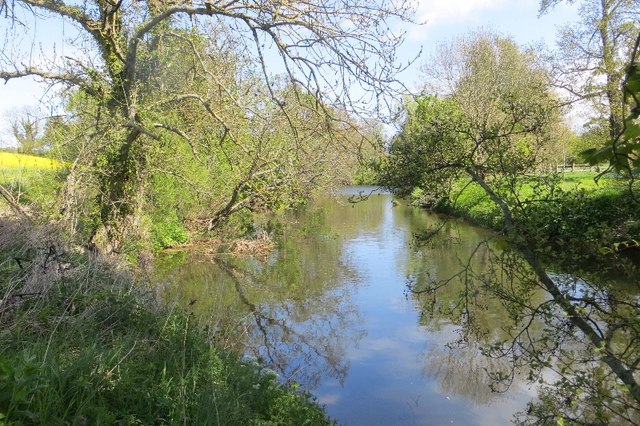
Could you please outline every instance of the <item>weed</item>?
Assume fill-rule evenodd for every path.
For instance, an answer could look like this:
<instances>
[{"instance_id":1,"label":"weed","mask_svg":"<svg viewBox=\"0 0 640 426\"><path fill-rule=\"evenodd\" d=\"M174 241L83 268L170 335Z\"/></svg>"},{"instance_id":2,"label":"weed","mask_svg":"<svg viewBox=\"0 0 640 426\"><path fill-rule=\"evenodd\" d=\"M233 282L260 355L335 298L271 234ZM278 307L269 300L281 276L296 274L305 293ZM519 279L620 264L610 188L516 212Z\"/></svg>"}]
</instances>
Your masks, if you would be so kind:
<instances>
[{"instance_id":1,"label":"weed","mask_svg":"<svg viewBox=\"0 0 640 426\"><path fill-rule=\"evenodd\" d=\"M164 307L144 293L144 285L134 282L124 270L103 260L63 252L55 259L56 267L42 268L44 255L27 244L29 237L13 239L19 246L6 242L0 249L0 265L8 273L1 287L3 296L0 305L0 423L13 424L254 424L268 425L329 424L324 412L310 397L278 382L274 375L262 374L260 365L242 362L236 355L219 351L192 317L177 309ZM33 271L20 269L13 257L26 255L28 251L33 255ZM36 271L40 271L38 280L42 285L27 293L26 289ZM74 263L70 268L60 269L57 263Z\"/></svg>"}]
</instances>

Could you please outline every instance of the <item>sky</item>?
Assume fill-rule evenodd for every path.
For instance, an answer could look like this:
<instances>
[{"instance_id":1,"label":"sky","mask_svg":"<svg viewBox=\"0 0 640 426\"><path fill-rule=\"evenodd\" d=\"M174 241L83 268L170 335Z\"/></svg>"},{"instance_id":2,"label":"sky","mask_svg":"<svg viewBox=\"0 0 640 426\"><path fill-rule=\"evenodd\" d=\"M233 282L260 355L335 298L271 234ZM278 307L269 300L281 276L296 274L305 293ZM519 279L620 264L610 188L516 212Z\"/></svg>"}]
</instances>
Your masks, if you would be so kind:
<instances>
[{"instance_id":1,"label":"sky","mask_svg":"<svg viewBox=\"0 0 640 426\"><path fill-rule=\"evenodd\" d=\"M550 12L540 17L538 15L539 0L418 0L417 19L425 24L409 30L408 42L403 46L401 53L405 56L422 46L424 52L417 64L403 76L405 84L417 85L420 80L420 66L436 53L437 46L442 43L446 43L479 29L491 30L505 36L512 37L521 47L541 43L549 49L554 49L558 30L562 26L578 20L577 6L561 3Z\"/></svg>"},{"instance_id":2,"label":"sky","mask_svg":"<svg viewBox=\"0 0 640 426\"><path fill-rule=\"evenodd\" d=\"M420 67L433 55L438 44L449 41L480 28L492 30L506 36L512 37L523 46L542 43L552 49L555 44L557 30L560 26L577 20L577 6L563 3L559 5L546 15L538 17L538 0L417 0L417 20L425 25L407 27L407 40L398 53L399 60L407 61L422 50L422 55L410 68L400 75L400 79L409 87L416 87L420 85ZM9 144L11 137L8 128L8 119L18 111L41 104L48 94L44 92L44 86L36 84L30 79L8 81L5 85L0 79L0 146ZM61 34L52 34L44 41L38 41L41 50L55 49L59 54L63 54L64 46ZM4 41L0 39L0 45L5 46ZM6 48L4 54L8 54Z\"/></svg>"}]
</instances>

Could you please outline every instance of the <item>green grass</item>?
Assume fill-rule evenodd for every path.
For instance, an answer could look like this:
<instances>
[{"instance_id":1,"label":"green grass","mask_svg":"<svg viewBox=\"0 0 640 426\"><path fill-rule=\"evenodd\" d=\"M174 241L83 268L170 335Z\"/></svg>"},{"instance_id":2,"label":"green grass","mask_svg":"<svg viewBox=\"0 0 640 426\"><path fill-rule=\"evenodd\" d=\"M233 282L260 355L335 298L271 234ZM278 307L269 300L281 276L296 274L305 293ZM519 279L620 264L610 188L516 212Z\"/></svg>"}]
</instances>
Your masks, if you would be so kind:
<instances>
[{"instance_id":1,"label":"green grass","mask_svg":"<svg viewBox=\"0 0 640 426\"><path fill-rule=\"evenodd\" d=\"M640 238L640 204L629 194L627 185L613 178L601 178L596 185L594 179L596 173L579 172L565 174L556 183L554 193L550 192L549 187L531 180L517 188L522 209L514 208L513 212L521 233L528 235L529 241L535 241L543 257L551 256L555 262L571 267L590 264L600 269L615 268L635 270L627 255L636 252ZM503 215L500 209L477 184L459 181L448 199L439 203L438 210L464 218L473 223L500 231L503 226ZM497 189L512 207L518 205L511 193Z\"/></svg>"},{"instance_id":2,"label":"green grass","mask_svg":"<svg viewBox=\"0 0 640 426\"><path fill-rule=\"evenodd\" d=\"M566 172L561 174L561 180L559 185L563 190L582 189L587 189L591 188L596 189L611 185L616 183L615 179L609 176L603 176L596 181L597 176L598 178L598 173L594 172Z\"/></svg>"},{"instance_id":3,"label":"green grass","mask_svg":"<svg viewBox=\"0 0 640 426\"><path fill-rule=\"evenodd\" d=\"M330 424L323 411L310 397L278 382L277 378L259 365L241 362L237 355L219 351L193 317L176 309L167 309L155 303L124 273L100 262L88 261L79 255L69 255L57 262L47 261L46 250L17 248L13 241L0 247L2 275L0 317L0 424L45 424L49 425L84 424L303 425ZM21 269L11 257L28 258ZM62 273L57 267L69 268Z\"/></svg>"},{"instance_id":4,"label":"green grass","mask_svg":"<svg viewBox=\"0 0 640 426\"><path fill-rule=\"evenodd\" d=\"M62 184L62 178L64 171L60 162L47 158L0 151L0 184L8 190L20 204L35 207L40 210L45 210L51 207L55 201L58 191Z\"/></svg>"},{"instance_id":5,"label":"green grass","mask_svg":"<svg viewBox=\"0 0 640 426\"><path fill-rule=\"evenodd\" d=\"M495 229L500 228L502 221L502 214L498 206L494 204L480 186L472 183L464 182L459 182L452 192L450 199L451 201L441 206L448 212L464 218L473 223Z\"/></svg>"},{"instance_id":6,"label":"green grass","mask_svg":"<svg viewBox=\"0 0 640 426\"><path fill-rule=\"evenodd\" d=\"M461 216L477 224L493 228L499 228L502 222L502 214L498 206L493 203L479 185L460 180L454 187L450 197L450 202L444 207L451 212ZM583 193L592 198L597 198L606 194L625 192L624 186L617 183L615 179L605 177L595 181L597 173L593 172L567 172L560 175L555 187L558 193ZM540 184L532 180L528 183L521 184L517 191L519 200L526 203L549 196L549 186L544 183ZM508 190L502 193L508 194Z\"/></svg>"}]
</instances>

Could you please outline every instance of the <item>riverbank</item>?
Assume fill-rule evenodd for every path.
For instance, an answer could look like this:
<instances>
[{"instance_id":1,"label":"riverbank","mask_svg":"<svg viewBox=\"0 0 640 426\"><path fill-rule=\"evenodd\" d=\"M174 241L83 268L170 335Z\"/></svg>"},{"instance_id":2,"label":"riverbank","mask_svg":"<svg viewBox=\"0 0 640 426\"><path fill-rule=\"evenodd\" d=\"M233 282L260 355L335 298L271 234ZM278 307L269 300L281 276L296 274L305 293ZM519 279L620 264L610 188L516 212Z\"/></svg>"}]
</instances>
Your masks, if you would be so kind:
<instances>
[{"instance_id":1,"label":"riverbank","mask_svg":"<svg viewBox=\"0 0 640 426\"><path fill-rule=\"evenodd\" d=\"M1 219L0 264L0 295L0 424L159 424L330 424L323 410L306 394L280 383L274 374L255 363L243 362L238 355L220 351L213 343L214 331L199 326L189 313L174 307L163 306L145 285L143 277L134 278L131 272L111 260L99 258L67 248L51 230L5 216Z\"/></svg>"},{"instance_id":2,"label":"riverbank","mask_svg":"<svg viewBox=\"0 0 640 426\"><path fill-rule=\"evenodd\" d=\"M560 268L596 270L602 272L632 274L637 270L640 235L640 202L630 194L628 184L611 179L601 179L597 185L593 180L594 173L566 174L552 192L541 192L530 187L523 187L519 193L521 210L515 212L521 232L526 233L529 240L537 243L536 249L545 261ZM453 188L450 197L441 199L434 203L430 200L425 200L421 191L414 191L412 203L432 210L462 218L468 222L500 232L503 227L503 216L501 210L477 184L459 181Z\"/></svg>"}]
</instances>

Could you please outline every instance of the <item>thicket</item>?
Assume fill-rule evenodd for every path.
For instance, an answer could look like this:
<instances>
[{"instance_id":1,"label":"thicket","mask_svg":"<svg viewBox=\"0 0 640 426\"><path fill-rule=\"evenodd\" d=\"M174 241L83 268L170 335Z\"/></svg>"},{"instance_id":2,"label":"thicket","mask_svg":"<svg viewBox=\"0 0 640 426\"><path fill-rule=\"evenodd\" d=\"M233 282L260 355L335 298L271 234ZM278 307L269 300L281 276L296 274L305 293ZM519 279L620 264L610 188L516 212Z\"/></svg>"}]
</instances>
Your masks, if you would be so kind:
<instances>
[{"instance_id":1,"label":"thicket","mask_svg":"<svg viewBox=\"0 0 640 426\"><path fill-rule=\"evenodd\" d=\"M589 178L580 179L591 183L579 186L570 176L558 182L552 191L546 187L543 194L533 189L534 183L525 184L520 189L522 209L517 211L516 219L529 241L535 241L537 250L546 263L572 270L583 268L605 272L613 270L631 275L637 270L637 250L640 239L640 221L637 214L640 203L630 195L628 186L612 179L601 179L599 185L594 184L594 174ZM504 229L504 216L499 206L495 204L479 185L461 180L455 183L450 196L432 200L419 188L412 192L411 199L414 204L430 208L435 211L460 217L470 222L499 232Z\"/></svg>"},{"instance_id":2,"label":"thicket","mask_svg":"<svg viewBox=\"0 0 640 426\"><path fill-rule=\"evenodd\" d=\"M40 236L26 230L33 226L6 219L1 222L0 273L4 278L0 283L0 424L242 424L269 425L330 424L322 410L308 395L278 382L275 374L255 363L244 362L236 355L222 352L213 345L211 334L197 324L192 316L176 308L164 307L154 301L153 290L133 281L130 274L102 260L76 252L63 252L61 242L40 237L53 235L47 230Z\"/></svg>"},{"instance_id":3,"label":"thicket","mask_svg":"<svg viewBox=\"0 0 640 426\"><path fill-rule=\"evenodd\" d=\"M141 2L134 7L119 2L40 2L20 1L0 4L1 17L17 47L0 60L0 77L7 81L33 75L61 88L56 104L66 109L46 120L19 117L15 136L25 148L32 139L56 158L64 160L66 172L53 214L79 243L96 245L107 253L134 253L148 247L159 248L182 243L190 235L215 233L234 216L249 212L278 211L306 201L316 189L349 181L359 159L379 137L379 126L362 117L383 116L391 109L386 96L405 90L395 77L406 66L397 64L395 52L405 37L390 30L390 22L411 21L413 9L409 1L382 1L372 6L355 1L316 5L278 2L209 4ZM39 26L28 24L32 18L39 22L69 25L65 62L54 66L53 51L29 52L29 44L40 36ZM352 97L353 87L358 87L361 95Z\"/></svg>"}]
</instances>

